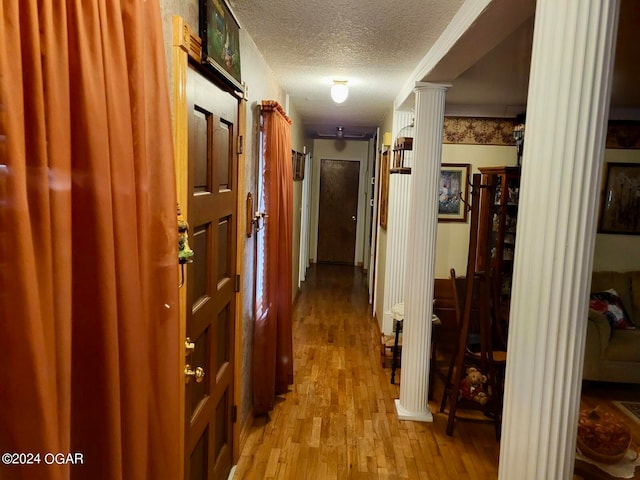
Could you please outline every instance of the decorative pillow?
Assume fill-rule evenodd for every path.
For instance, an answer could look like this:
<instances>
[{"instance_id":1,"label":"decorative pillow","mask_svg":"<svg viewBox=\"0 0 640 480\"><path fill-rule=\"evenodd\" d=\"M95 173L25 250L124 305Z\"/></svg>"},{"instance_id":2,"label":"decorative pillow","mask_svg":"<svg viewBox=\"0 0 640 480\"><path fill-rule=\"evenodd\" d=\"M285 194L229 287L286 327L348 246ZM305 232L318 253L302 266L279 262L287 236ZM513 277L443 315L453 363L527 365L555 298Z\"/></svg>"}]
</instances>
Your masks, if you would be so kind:
<instances>
[{"instance_id":1,"label":"decorative pillow","mask_svg":"<svg viewBox=\"0 0 640 480\"><path fill-rule=\"evenodd\" d=\"M589 308L603 314L608 320L612 328L617 329L634 329L636 328L630 319L617 292L613 288L605 291L591 294Z\"/></svg>"}]
</instances>

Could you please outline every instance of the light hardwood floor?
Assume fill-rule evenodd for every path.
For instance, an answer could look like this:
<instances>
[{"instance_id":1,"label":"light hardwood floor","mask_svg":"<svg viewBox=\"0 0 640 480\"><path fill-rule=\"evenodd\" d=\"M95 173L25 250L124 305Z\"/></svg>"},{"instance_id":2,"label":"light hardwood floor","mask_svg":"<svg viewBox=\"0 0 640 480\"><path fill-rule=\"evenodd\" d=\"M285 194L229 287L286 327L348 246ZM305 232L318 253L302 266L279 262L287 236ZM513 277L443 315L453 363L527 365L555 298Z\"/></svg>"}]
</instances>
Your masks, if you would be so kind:
<instances>
[{"instance_id":1,"label":"light hardwood floor","mask_svg":"<svg viewBox=\"0 0 640 480\"><path fill-rule=\"evenodd\" d=\"M393 400L399 396L399 385L390 385L390 370L382 368L379 347L379 332L369 304L365 277L359 269L346 266L316 265L311 267L294 311L294 383L287 394L281 397L269 417L256 417L236 468L235 480L283 479L308 480L341 479L479 479L497 479L499 448L493 425L464 422L457 422L452 438L445 434L447 416L438 412L443 382L436 376L433 399L429 403L434 416L434 423L398 421Z\"/></svg>"},{"instance_id":2,"label":"light hardwood floor","mask_svg":"<svg viewBox=\"0 0 640 480\"><path fill-rule=\"evenodd\" d=\"M442 479L488 479L497 477L498 446L492 425L459 423L452 438L445 435L446 417L438 413L433 424L398 421L393 400L399 396L399 386L390 384L390 370L382 368L379 347L380 337L369 305L365 278L359 269L345 266L317 265L310 269L294 311L294 384L278 403L268 419L257 418L245 445L236 470L236 479L371 479L375 478ZM431 407L436 412L439 396L437 392Z\"/></svg>"}]
</instances>

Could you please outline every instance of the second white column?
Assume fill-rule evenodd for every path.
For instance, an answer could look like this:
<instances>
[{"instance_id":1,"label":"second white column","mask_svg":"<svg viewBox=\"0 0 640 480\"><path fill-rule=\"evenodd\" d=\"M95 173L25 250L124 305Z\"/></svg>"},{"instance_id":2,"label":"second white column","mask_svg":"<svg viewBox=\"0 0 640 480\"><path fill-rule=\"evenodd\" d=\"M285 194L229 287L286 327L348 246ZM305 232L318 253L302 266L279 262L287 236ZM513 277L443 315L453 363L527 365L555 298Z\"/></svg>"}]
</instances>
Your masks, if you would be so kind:
<instances>
[{"instance_id":1,"label":"second white column","mask_svg":"<svg viewBox=\"0 0 640 480\"><path fill-rule=\"evenodd\" d=\"M407 234L407 250L404 293L405 313L403 332L402 366L400 388L400 397L396 402L396 408L400 419L419 421L433 421L428 405L429 350L431 342L431 320L433 309L433 299L438 200L438 183L441 161L445 98L448 85L425 83L416 83L415 95L414 163L411 174L411 204L409 210L409 224Z\"/></svg>"}]
</instances>

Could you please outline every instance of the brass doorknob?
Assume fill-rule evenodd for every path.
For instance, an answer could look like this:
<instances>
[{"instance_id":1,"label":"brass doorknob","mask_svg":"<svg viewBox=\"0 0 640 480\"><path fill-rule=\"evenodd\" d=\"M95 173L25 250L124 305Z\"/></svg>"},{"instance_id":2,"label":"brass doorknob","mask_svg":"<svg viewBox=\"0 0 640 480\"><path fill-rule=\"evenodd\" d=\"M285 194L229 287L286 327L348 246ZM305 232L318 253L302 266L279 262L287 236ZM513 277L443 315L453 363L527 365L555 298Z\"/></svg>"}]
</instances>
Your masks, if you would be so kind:
<instances>
[{"instance_id":1,"label":"brass doorknob","mask_svg":"<svg viewBox=\"0 0 640 480\"><path fill-rule=\"evenodd\" d=\"M186 337L185 342L185 356L187 356L191 354L195 349L195 343L191 342L190 338L188 337Z\"/></svg>"},{"instance_id":2,"label":"brass doorknob","mask_svg":"<svg viewBox=\"0 0 640 480\"><path fill-rule=\"evenodd\" d=\"M184 371L185 375L185 383L190 383L191 379L194 378L197 384L203 381L205 374L203 367L197 367L192 370L190 365L187 364Z\"/></svg>"}]
</instances>

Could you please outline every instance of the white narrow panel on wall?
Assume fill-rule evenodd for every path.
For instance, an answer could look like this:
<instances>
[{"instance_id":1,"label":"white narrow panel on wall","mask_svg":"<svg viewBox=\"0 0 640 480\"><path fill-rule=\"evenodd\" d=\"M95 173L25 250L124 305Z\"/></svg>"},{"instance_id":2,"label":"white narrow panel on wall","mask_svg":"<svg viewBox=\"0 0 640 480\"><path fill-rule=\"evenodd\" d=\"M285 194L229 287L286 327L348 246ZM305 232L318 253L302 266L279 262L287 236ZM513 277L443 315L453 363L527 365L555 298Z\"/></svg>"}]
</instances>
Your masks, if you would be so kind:
<instances>
[{"instance_id":1,"label":"white narrow panel on wall","mask_svg":"<svg viewBox=\"0 0 640 480\"><path fill-rule=\"evenodd\" d=\"M385 270L386 274L385 283L385 310L382 329L384 333L391 332L393 323L391 308L397 303L404 302L405 265L407 256L406 247L406 236L409 217L409 207L411 180L411 175L390 175L389 184L389 194L386 263Z\"/></svg>"},{"instance_id":2,"label":"white narrow panel on wall","mask_svg":"<svg viewBox=\"0 0 640 480\"><path fill-rule=\"evenodd\" d=\"M385 268L384 299L384 316L381 329L385 333L392 331L393 321L390 309L397 303L404 301L405 267L407 254L406 249L406 234L408 222L411 179L410 175L395 175L390 175L389 182L387 241ZM394 112L393 141L394 144L398 132L413 122L414 116L413 112Z\"/></svg>"},{"instance_id":3,"label":"white narrow panel on wall","mask_svg":"<svg viewBox=\"0 0 640 480\"><path fill-rule=\"evenodd\" d=\"M306 280L306 271L309 266L309 252L310 210L310 195L311 167L310 162L312 157L306 152L304 166L304 174L302 190L301 210L302 208L301 217L300 254L298 287L300 287L302 281Z\"/></svg>"}]
</instances>

